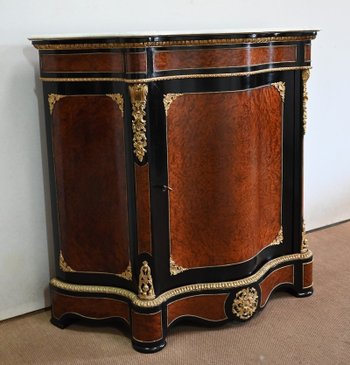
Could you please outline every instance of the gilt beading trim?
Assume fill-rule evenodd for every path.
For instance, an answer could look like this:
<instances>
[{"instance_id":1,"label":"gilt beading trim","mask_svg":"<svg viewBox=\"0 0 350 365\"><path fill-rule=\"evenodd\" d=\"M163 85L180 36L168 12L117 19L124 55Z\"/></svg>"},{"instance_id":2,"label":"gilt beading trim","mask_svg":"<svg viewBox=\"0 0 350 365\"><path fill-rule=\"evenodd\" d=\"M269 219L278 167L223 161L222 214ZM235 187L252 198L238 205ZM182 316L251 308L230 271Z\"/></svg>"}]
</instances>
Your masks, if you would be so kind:
<instances>
[{"instance_id":1,"label":"gilt beading trim","mask_svg":"<svg viewBox=\"0 0 350 365\"><path fill-rule=\"evenodd\" d=\"M105 82L113 82L138 83L146 83L156 81L161 81L183 79L211 78L230 77L235 77L246 76L265 73L276 72L290 71L301 70L307 70L311 69L311 66L291 66L289 67L279 67L263 69L259 70L225 73L191 74L160 76L145 78L135 79L131 79L120 77L65 77L61 78L53 77L40 77L41 81L46 82L94 82L98 81Z\"/></svg>"},{"instance_id":2,"label":"gilt beading trim","mask_svg":"<svg viewBox=\"0 0 350 365\"><path fill-rule=\"evenodd\" d=\"M104 49L127 48L161 47L186 46L207 46L233 44L257 44L275 42L283 42L306 41L315 39L316 35L308 35L306 36L272 36L268 37L242 38L203 39L182 40L162 41L129 42L83 43L61 44L63 43L55 44L32 44L36 49L43 50L69 50L92 49Z\"/></svg>"},{"instance_id":3,"label":"gilt beading trim","mask_svg":"<svg viewBox=\"0 0 350 365\"><path fill-rule=\"evenodd\" d=\"M232 281L203 283L191 284L176 288L168 291L151 300L145 300L141 299L133 292L122 288L107 286L97 286L74 284L66 283L58 279L54 278L49 282L52 286L63 290L82 293L107 294L122 296L129 300L136 306L146 308L156 307L172 298L183 294L200 292L205 291L228 290L235 288L247 286L256 282L260 279L270 270L281 264L297 260L305 260L312 257L312 252L309 250L303 253L296 253L279 257L271 260L263 266L254 274L246 278Z\"/></svg>"}]
</instances>

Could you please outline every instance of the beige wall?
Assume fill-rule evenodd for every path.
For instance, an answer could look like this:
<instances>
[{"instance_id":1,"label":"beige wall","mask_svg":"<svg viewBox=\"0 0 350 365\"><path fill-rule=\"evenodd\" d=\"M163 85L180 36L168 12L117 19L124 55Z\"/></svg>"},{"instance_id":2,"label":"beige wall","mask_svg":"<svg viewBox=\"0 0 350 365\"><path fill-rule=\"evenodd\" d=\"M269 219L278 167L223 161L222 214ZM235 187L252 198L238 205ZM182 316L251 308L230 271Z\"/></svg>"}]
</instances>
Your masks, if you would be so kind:
<instances>
[{"instance_id":1,"label":"beige wall","mask_svg":"<svg viewBox=\"0 0 350 365\"><path fill-rule=\"evenodd\" d=\"M195 0L181 0L173 1L155 0L126 2L122 1L60 0L2 1L0 7L0 214L0 320L48 306L47 289L52 259L50 218L48 201L47 170L42 124L42 98L38 77L37 54L26 38L33 34L60 33L111 33L142 30L185 30L231 28L275 28L320 27L322 31L314 43L313 52L314 68L309 84L309 120L305 151L305 210L307 229L313 228L350 218L350 156L348 104L349 73L342 70L349 65L350 49L347 45L346 26L350 9L347 1L295 0L291 1L255 0L238 1L230 0L203 1Z\"/></svg>"}]
</instances>

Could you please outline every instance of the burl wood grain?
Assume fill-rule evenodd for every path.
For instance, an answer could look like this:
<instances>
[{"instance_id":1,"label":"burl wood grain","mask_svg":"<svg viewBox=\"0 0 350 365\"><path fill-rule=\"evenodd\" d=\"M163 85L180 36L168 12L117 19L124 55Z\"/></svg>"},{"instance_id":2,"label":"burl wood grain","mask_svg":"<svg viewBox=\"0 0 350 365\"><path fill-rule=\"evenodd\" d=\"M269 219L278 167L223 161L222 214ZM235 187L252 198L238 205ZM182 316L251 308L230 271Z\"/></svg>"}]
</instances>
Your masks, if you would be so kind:
<instances>
[{"instance_id":1,"label":"burl wood grain","mask_svg":"<svg viewBox=\"0 0 350 365\"><path fill-rule=\"evenodd\" d=\"M312 286L313 284L313 273L312 269L313 267L313 263L311 262L307 263L304 263L303 266L303 288L307 288Z\"/></svg>"},{"instance_id":2,"label":"burl wood grain","mask_svg":"<svg viewBox=\"0 0 350 365\"><path fill-rule=\"evenodd\" d=\"M203 319L210 321L219 321L227 319L225 311L225 302L228 297L228 294L208 294L204 295L201 295L180 299L168 304L168 316L167 320L168 326L175 320L180 317L186 316L187 317L195 317Z\"/></svg>"},{"instance_id":3,"label":"burl wood grain","mask_svg":"<svg viewBox=\"0 0 350 365\"><path fill-rule=\"evenodd\" d=\"M155 51L154 58L154 70L161 71L183 69L218 68L227 67L233 67L276 63L287 62L296 62L297 54L297 48L295 45L279 46L262 47L214 49L187 50Z\"/></svg>"},{"instance_id":4,"label":"burl wood grain","mask_svg":"<svg viewBox=\"0 0 350 365\"><path fill-rule=\"evenodd\" d=\"M159 340L163 338L162 321L162 313L158 312L153 314L144 314L133 311L131 312L132 320L132 335L135 340L142 342L153 342Z\"/></svg>"},{"instance_id":5,"label":"burl wood grain","mask_svg":"<svg viewBox=\"0 0 350 365\"><path fill-rule=\"evenodd\" d=\"M147 71L147 59L146 52L129 52L125 54L126 60L126 72L129 73L139 73L141 72L146 73Z\"/></svg>"},{"instance_id":6,"label":"burl wood grain","mask_svg":"<svg viewBox=\"0 0 350 365\"><path fill-rule=\"evenodd\" d=\"M67 263L73 270L98 272L121 273L127 268L129 260L128 216L125 162L124 130L122 114L117 105L111 98L103 95L94 96L67 96L59 100L55 105L52 117L52 136L56 181L57 185L57 197L59 218L60 248Z\"/></svg>"},{"instance_id":7,"label":"burl wood grain","mask_svg":"<svg viewBox=\"0 0 350 365\"><path fill-rule=\"evenodd\" d=\"M305 45L304 48L304 61L306 62L310 62L311 60L311 45Z\"/></svg>"},{"instance_id":8,"label":"burl wood grain","mask_svg":"<svg viewBox=\"0 0 350 365\"><path fill-rule=\"evenodd\" d=\"M112 52L108 53L104 52L102 53L87 53L65 54L41 54L40 58L41 62L41 71L46 73L73 72L108 72L113 73L132 72L146 72L146 52L137 52L127 53L124 60L124 54L121 52Z\"/></svg>"},{"instance_id":9,"label":"burl wood grain","mask_svg":"<svg viewBox=\"0 0 350 365\"><path fill-rule=\"evenodd\" d=\"M138 248L138 254L145 252L152 254L151 241L151 228L150 205L150 198L149 175L149 168L148 164L141 166L135 163L135 176L136 198L137 220Z\"/></svg>"},{"instance_id":10,"label":"burl wood grain","mask_svg":"<svg viewBox=\"0 0 350 365\"><path fill-rule=\"evenodd\" d=\"M169 184L173 190L170 194L170 222L171 254L176 264L188 268L231 264L250 259L275 239L281 226L281 188L282 172L281 168L282 134L282 105L280 93L272 85L260 88L237 92L191 94L183 95L174 100L170 107L167 118L168 138Z\"/></svg>"},{"instance_id":11,"label":"burl wood grain","mask_svg":"<svg viewBox=\"0 0 350 365\"><path fill-rule=\"evenodd\" d=\"M282 267L274 271L267 276L259 285L261 290L260 307L264 307L269 297L274 289L280 285L285 284L294 284L294 274L293 265L287 265L289 266Z\"/></svg>"},{"instance_id":12,"label":"burl wood grain","mask_svg":"<svg viewBox=\"0 0 350 365\"><path fill-rule=\"evenodd\" d=\"M118 317L123 319L129 324L129 308L127 303L119 300L108 298L78 297L68 296L54 291L51 297L52 299L52 311L53 315L56 319L60 319L64 314L71 313L75 313L91 319L99 319L114 318Z\"/></svg>"}]
</instances>

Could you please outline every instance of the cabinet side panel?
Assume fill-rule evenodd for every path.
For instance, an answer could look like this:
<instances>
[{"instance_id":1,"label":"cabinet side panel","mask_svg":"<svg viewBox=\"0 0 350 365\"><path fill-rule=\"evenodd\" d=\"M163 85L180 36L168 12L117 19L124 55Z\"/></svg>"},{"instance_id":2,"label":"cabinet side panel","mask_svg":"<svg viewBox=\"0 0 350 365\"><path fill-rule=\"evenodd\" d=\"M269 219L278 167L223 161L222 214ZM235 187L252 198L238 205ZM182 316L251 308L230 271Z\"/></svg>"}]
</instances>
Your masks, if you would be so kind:
<instances>
[{"instance_id":1,"label":"cabinet side panel","mask_svg":"<svg viewBox=\"0 0 350 365\"><path fill-rule=\"evenodd\" d=\"M129 260L128 247L128 227L124 132L122 113L117 104L110 97L102 95L93 96L66 96L57 102L53 110L52 121L53 125L52 132L54 160L57 190L60 238L60 248L66 264L70 270L79 271L121 273L127 268Z\"/></svg>"},{"instance_id":2,"label":"cabinet side panel","mask_svg":"<svg viewBox=\"0 0 350 365\"><path fill-rule=\"evenodd\" d=\"M168 111L167 121L168 135L168 166L169 184L172 189L169 200L170 210L170 230L171 256L176 264L186 268L201 267L232 264L248 260L277 239L281 227L282 159L282 118L283 106L281 95L273 85L237 92L184 94L174 99Z\"/></svg>"}]
</instances>

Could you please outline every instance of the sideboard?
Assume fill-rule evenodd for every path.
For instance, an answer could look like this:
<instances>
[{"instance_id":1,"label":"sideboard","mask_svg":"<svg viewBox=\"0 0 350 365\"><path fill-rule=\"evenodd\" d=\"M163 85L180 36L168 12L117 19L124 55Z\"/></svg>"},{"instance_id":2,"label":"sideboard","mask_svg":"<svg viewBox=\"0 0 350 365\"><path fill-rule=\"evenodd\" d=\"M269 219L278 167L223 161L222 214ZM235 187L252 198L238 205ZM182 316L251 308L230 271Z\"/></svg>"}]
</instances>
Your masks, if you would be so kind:
<instances>
[{"instance_id":1,"label":"sideboard","mask_svg":"<svg viewBox=\"0 0 350 365\"><path fill-rule=\"evenodd\" d=\"M56 277L51 279L52 305L52 323L62 328L78 318L123 322L129 329L133 346L138 351L153 352L164 348L168 329L182 320L192 320L212 326L231 321L245 321L264 308L272 292L283 289L301 298L312 294L312 254L308 248L303 218L303 144L307 115L307 86L311 65L311 42L318 32L313 30L201 34L116 35L30 38L40 57L40 77L43 83L56 262Z\"/></svg>"}]
</instances>

